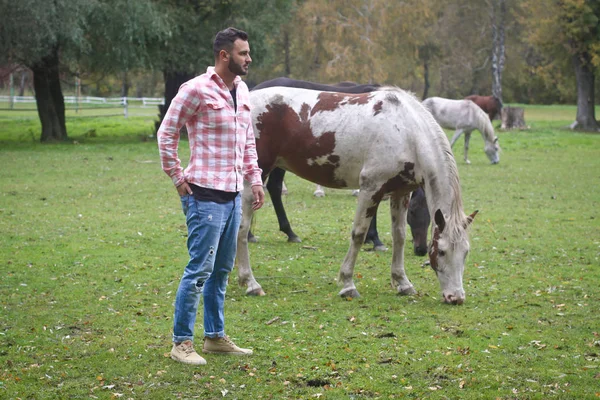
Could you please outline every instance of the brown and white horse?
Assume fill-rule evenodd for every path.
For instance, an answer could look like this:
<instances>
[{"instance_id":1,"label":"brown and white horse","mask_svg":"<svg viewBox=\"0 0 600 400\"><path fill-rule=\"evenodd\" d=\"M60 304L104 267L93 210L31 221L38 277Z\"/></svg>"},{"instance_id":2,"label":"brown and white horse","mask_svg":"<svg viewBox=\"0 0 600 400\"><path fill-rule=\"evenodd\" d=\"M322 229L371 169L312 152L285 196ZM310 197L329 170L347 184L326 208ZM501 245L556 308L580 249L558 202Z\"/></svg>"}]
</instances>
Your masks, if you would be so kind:
<instances>
[{"instance_id":1,"label":"brown and white horse","mask_svg":"<svg viewBox=\"0 0 600 400\"><path fill-rule=\"evenodd\" d=\"M359 297L353 278L355 262L370 223L384 195L390 194L393 248L391 271L392 286L401 294L408 295L417 293L404 270L404 248L406 236L406 219L410 193L420 186L424 188L429 211L434 217L429 257L439 281L444 302L461 305L466 297L463 287L463 273L469 246L467 229L475 214L466 217L463 207L457 167L445 134L429 113L414 96L397 88L386 88L370 93L352 94L279 87L251 92L250 97L260 166L266 174L276 167L284 168L307 180L332 188L360 189L357 208L351 232L350 246L341 266L339 277L343 287L338 294L343 297ZM252 213L250 188L246 187L243 196L243 219L240 227L237 258L239 283L247 286L247 294L265 294L251 272L247 239Z\"/></svg>"}]
</instances>

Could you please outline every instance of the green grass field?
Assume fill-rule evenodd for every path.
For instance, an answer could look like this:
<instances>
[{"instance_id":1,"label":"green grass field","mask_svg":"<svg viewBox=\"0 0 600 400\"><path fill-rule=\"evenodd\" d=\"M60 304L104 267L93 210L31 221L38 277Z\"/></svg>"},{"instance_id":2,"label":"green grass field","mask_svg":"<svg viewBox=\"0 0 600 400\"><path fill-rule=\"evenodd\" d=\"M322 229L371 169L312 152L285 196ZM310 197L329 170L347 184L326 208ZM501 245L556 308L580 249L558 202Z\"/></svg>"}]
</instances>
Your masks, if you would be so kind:
<instances>
[{"instance_id":1,"label":"green grass field","mask_svg":"<svg viewBox=\"0 0 600 400\"><path fill-rule=\"evenodd\" d=\"M154 117L67 118L71 143L39 145L39 121L0 111L0 233L0 399L124 398L241 399L360 399L364 398L455 399L587 399L600 397L600 258L600 135L566 130L576 114L573 106L526 106L525 119L531 130L497 132L503 150L499 166L488 165L480 135L471 138L470 165L462 163L462 139L455 148L466 212L480 211L471 229L471 248L463 283L468 297L462 307L441 304L438 282L432 269L421 267L426 258L414 256L409 243L405 256L407 272L419 294L412 297L398 297L390 286L390 253L360 252L354 275L361 298L348 301L338 298L337 272L347 249L356 199L346 190L328 190L325 199L313 198L314 185L290 174L285 178L290 193L283 199L293 226L304 242L290 245L278 228L270 201L256 216L253 231L261 240L250 247L253 270L268 296L247 297L232 275L226 302L227 333L241 345L254 348L255 354L246 358L207 356L208 366L178 365L169 358L173 303L180 275L187 260L185 222L175 190L160 168L156 144L151 138ZM391 245L386 203L379 210L380 238Z\"/></svg>"}]
</instances>

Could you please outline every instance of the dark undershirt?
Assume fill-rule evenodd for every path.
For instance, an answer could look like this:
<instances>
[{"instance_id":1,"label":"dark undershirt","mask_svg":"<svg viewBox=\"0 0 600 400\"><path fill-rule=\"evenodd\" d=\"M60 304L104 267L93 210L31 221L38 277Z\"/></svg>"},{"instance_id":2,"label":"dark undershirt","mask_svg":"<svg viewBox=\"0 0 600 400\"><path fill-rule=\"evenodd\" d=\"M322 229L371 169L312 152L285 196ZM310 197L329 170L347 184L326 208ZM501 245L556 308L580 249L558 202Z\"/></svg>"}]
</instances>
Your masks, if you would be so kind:
<instances>
[{"instance_id":1,"label":"dark undershirt","mask_svg":"<svg viewBox=\"0 0 600 400\"><path fill-rule=\"evenodd\" d=\"M190 183L189 185L192 190L195 199L201 201L208 201L218 203L225 203L234 200L238 193L239 192L230 192L207 188L201 187ZM234 104L234 109L237 111L236 87L230 91Z\"/></svg>"},{"instance_id":2,"label":"dark undershirt","mask_svg":"<svg viewBox=\"0 0 600 400\"><path fill-rule=\"evenodd\" d=\"M230 89L230 93L233 99L234 105L234 109L237 113L237 102L236 93L237 89L234 85L234 87L231 91Z\"/></svg>"}]
</instances>

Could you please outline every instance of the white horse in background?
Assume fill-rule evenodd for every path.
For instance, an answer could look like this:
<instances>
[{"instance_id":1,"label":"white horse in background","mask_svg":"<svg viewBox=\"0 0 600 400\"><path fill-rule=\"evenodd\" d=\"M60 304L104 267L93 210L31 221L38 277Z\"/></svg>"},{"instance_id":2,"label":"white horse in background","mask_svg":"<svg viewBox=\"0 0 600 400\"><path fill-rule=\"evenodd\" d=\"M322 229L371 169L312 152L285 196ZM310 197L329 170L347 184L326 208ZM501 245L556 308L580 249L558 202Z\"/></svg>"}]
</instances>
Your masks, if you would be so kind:
<instances>
[{"instance_id":1,"label":"white horse in background","mask_svg":"<svg viewBox=\"0 0 600 400\"><path fill-rule=\"evenodd\" d=\"M437 97L431 97L423 101L424 106L430 111L434 118L443 128L456 130L451 140L452 147L464 131L465 136L464 147L464 160L469 165L468 155L469 143L472 131L476 129L480 131L485 143L484 151L492 164L497 164L499 161L499 153L500 149L497 137L488 116L480 107L470 100L454 100Z\"/></svg>"},{"instance_id":2,"label":"white horse in background","mask_svg":"<svg viewBox=\"0 0 600 400\"><path fill-rule=\"evenodd\" d=\"M315 191L313 193L314 196L319 198L321 197L325 197L325 193L323 188L322 186L317 184L316 187ZM352 191L352 195L356 197L357 197L359 193L359 189L356 189Z\"/></svg>"}]
</instances>

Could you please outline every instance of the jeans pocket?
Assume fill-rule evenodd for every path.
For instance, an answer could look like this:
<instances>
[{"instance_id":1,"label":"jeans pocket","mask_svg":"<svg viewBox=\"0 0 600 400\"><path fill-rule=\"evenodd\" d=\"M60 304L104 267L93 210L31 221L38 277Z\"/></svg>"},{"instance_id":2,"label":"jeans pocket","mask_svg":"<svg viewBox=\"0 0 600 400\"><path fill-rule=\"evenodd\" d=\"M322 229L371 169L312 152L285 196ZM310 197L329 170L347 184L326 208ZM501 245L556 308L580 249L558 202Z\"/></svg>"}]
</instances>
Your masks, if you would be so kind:
<instances>
[{"instance_id":1,"label":"jeans pocket","mask_svg":"<svg viewBox=\"0 0 600 400\"><path fill-rule=\"evenodd\" d=\"M180 195L181 205L182 203L182 208L184 215L187 215L189 208L190 199L192 196L188 194L185 195L181 196Z\"/></svg>"}]
</instances>

